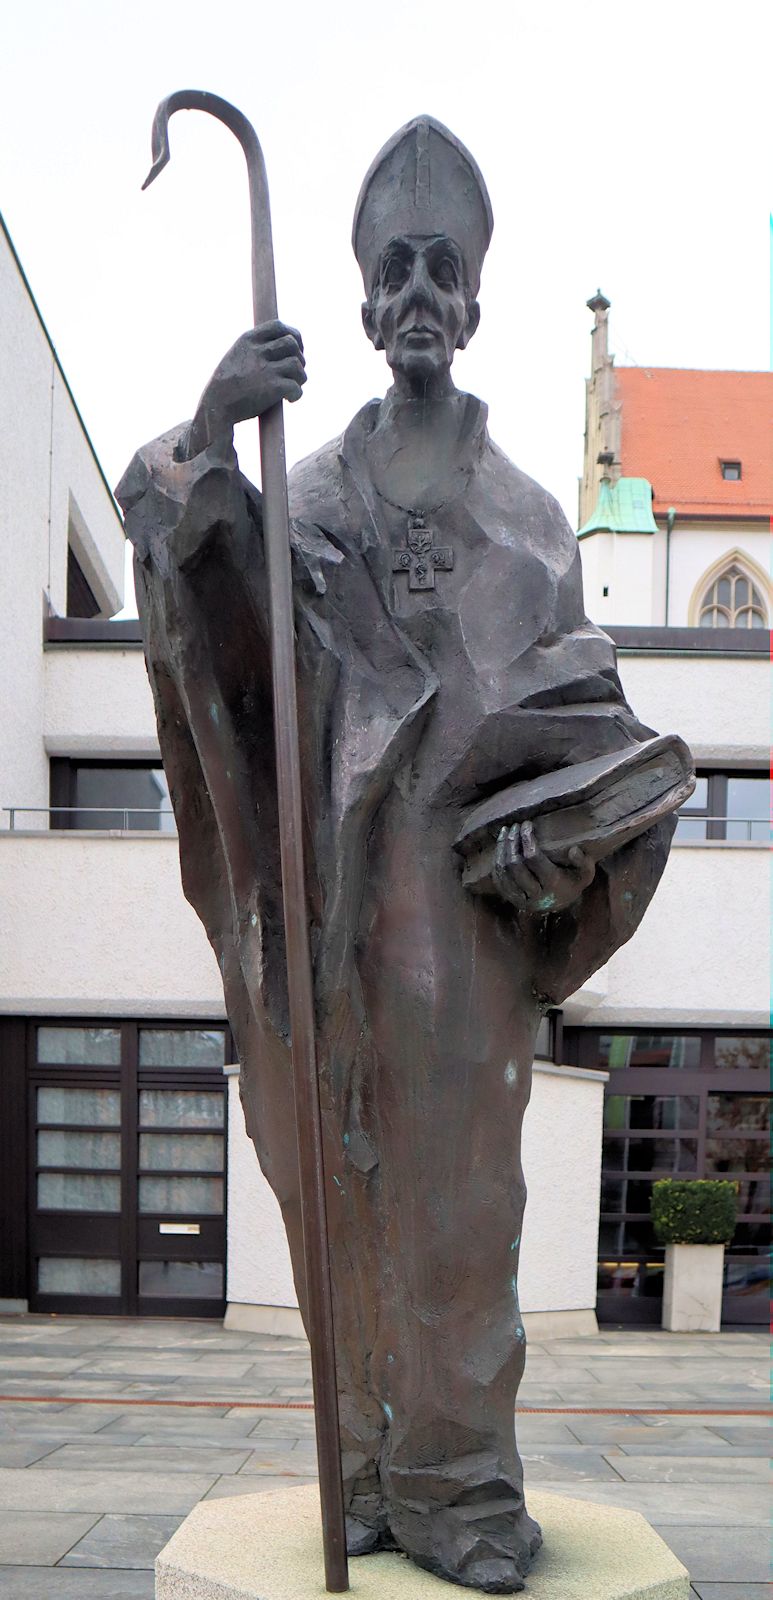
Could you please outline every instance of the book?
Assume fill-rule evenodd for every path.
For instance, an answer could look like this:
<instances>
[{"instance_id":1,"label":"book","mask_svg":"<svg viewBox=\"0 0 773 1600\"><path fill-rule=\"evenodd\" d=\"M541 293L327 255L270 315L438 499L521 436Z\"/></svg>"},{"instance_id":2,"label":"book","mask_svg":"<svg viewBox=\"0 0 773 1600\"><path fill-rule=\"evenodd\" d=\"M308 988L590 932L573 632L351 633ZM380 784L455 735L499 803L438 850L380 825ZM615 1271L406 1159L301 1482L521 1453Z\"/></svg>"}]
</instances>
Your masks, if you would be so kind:
<instances>
[{"instance_id":1,"label":"book","mask_svg":"<svg viewBox=\"0 0 773 1600\"><path fill-rule=\"evenodd\" d=\"M682 739L675 735L663 735L527 780L516 782L469 809L453 846L463 858L463 884L478 894L497 894L493 874L495 847L502 828L528 820L533 822L535 841L555 862L564 863L572 846L581 846L596 863L683 806L696 785L691 753Z\"/></svg>"}]
</instances>

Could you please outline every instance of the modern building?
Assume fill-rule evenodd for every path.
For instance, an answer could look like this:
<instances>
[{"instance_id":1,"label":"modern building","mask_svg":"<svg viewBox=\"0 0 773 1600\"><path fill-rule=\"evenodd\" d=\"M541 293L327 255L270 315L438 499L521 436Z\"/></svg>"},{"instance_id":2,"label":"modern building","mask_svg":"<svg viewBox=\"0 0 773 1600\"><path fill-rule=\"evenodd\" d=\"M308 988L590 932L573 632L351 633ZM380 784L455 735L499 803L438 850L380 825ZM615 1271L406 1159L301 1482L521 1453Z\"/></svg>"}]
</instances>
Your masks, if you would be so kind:
<instances>
[{"instance_id":1,"label":"modern building","mask_svg":"<svg viewBox=\"0 0 773 1600\"><path fill-rule=\"evenodd\" d=\"M606 1091L598 1315L642 1321L659 1317L663 1265L648 1219L650 1186L657 1175L728 1176L739 1182L739 1225L727 1257L724 1316L731 1321L766 1320L769 1232L769 901L767 857L770 845L769 722L769 634L773 605L770 565L773 500L773 372L720 372L616 367L608 347L609 301L599 292L587 303L594 314L592 373L587 385L584 469L580 487L579 535L588 613L616 638L623 685L637 713L659 731L678 730L693 749L698 771L696 790L680 819L668 869L640 930L593 980L594 999L584 1010L578 995L564 1009L564 1058L610 1072Z\"/></svg>"},{"instance_id":2,"label":"modern building","mask_svg":"<svg viewBox=\"0 0 773 1600\"><path fill-rule=\"evenodd\" d=\"M5 652L6 732L0 763L0 1157L0 1309L217 1316L279 1332L299 1329L297 1305L278 1209L246 1135L217 965L199 923L182 895L173 818L161 764L138 624L109 620L122 603L124 540L116 507L10 240L0 231L0 402L6 463L0 477L0 648ZM543 1029L523 1144L529 1195L519 1288L528 1323L576 1329L595 1327L603 1111L606 1103L600 1311L613 1317L657 1315L660 1262L647 1234L645 1194L654 1171L742 1162L746 1198L757 1204L757 1113L761 1051L767 1050L765 919L756 795L733 785L758 776L765 746L762 629L717 631L667 628L651 617L617 629L624 682L636 707L654 726L682 731L711 770L703 806L679 827L695 830L676 851L641 933ZM758 1211L747 1208L727 1310L736 1321L756 1313ZM572 1229L566 1227L566 1189L572 1193ZM738 438L732 447L742 464L748 447Z\"/></svg>"}]
</instances>

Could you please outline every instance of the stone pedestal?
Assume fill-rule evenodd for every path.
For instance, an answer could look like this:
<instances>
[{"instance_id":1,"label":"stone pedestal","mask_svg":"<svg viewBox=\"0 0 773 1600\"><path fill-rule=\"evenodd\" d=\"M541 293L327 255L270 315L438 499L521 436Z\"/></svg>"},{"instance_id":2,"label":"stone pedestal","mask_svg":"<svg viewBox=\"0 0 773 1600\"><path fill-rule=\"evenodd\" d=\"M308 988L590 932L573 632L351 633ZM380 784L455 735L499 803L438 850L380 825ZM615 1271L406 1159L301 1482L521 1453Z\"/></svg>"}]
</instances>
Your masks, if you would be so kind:
<instances>
[{"instance_id":1,"label":"stone pedestal","mask_svg":"<svg viewBox=\"0 0 773 1600\"><path fill-rule=\"evenodd\" d=\"M664 1330L682 1332L716 1332L720 1331L724 1257L724 1245L701 1245L671 1244L666 1246L662 1322Z\"/></svg>"},{"instance_id":2,"label":"stone pedestal","mask_svg":"<svg viewBox=\"0 0 773 1600\"><path fill-rule=\"evenodd\" d=\"M315 1485L200 1502L156 1559L156 1600L325 1600L318 1493ZM686 1570L640 1514L545 1493L530 1494L529 1509L542 1525L544 1542L527 1581L525 1600L690 1600L690 1582ZM358 1600L451 1600L467 1591L422 1571L400 1554L378 1554L350 1560L351 1593Z\"/></svg>"}]
</instances>

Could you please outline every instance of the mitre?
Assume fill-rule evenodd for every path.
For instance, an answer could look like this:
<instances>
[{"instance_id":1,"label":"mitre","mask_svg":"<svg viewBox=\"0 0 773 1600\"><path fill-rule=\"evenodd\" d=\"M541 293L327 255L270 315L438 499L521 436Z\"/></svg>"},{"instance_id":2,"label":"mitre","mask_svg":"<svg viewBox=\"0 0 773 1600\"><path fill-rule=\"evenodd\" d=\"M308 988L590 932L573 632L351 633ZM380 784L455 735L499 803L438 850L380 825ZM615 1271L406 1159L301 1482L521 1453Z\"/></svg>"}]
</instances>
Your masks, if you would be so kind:
<instances>
[{"instance_id":1,"label":"mitre","mask_svg":"<svg viewBox=\"0 0 773 1600\"><path fill-rule=\"evenodd\" d=\"M462 253L472 294L478 291L481 267L493 230L493 216L487 188L475 160L459 139L436 119L425 115L410 120L387 141L367 171L356 203L352 237L353 249L365 281L366 293L370 293L382 252L393 237L408 235L424 237L444 235L454 240Z\"/></svg>"}]
</instances>

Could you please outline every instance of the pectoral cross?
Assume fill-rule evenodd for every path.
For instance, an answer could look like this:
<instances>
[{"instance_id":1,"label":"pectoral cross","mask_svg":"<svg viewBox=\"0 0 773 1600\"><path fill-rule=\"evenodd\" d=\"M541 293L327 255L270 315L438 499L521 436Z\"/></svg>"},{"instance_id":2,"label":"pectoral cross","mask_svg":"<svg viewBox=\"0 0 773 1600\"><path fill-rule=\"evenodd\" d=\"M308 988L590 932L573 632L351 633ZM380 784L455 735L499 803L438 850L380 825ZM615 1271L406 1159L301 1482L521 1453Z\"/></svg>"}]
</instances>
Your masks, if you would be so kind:
<instances>
[{"instance_id":1,"label":"pectoral cross","mask_svg":"<svg viewBox=\"0 0 773 1600\"><path fill-rule=\"evenodd\" d=\"M408 572L408 589L414 591L435 589L435 573L439 570L450 571L454 564L454 553L451 547L435 547L433 543L433 531L426 526L423 515L418 514L410 516L405 546L394 550L392 568L393 573Z\"/></svg>"}]
</instances>

